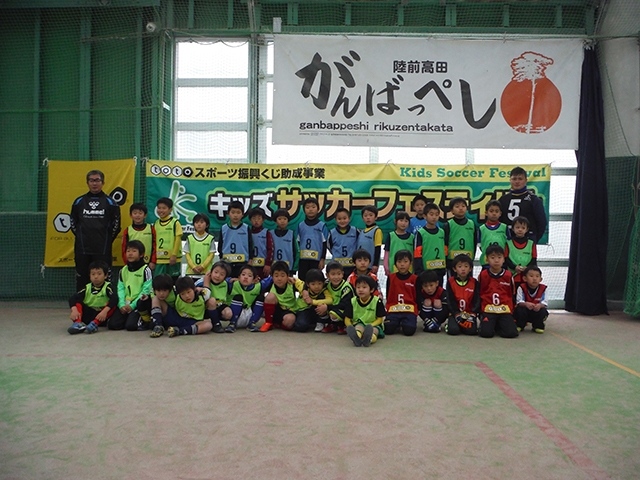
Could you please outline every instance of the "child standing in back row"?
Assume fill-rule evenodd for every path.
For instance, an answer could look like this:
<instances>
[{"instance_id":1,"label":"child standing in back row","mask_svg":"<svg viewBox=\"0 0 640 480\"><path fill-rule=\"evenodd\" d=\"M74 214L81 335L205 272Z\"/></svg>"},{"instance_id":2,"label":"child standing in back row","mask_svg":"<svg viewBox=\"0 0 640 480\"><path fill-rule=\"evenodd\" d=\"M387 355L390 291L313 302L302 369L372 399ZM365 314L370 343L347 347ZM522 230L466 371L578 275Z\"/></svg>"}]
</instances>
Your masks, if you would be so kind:
<instances>
[{"instance_id":1,"label":"child standing in back row","mask_svg":"<svg viewBox=\"0 0 640 480\"><path fill-rule=\"evenodd\" d=\"M451 276L453 275L452 264L452 260L458 255L464 254L474 259L476 249L477 229L473 221L467 218L467 201L462 197L456 197L450 200L450 210L453 216L443 227L448 251L447 260L447 267Z\"/></svg>"},{"instance_id":2,"label":"child standing in back row","mask_svg":"<svg viewBox=\"0 0 640 480\"><path fill-rule=\"evenodd\" d=\"M440 286L444 275L446 271L446 258L447 254L444 230L438 226L438 220L440 216L440 209L435 203L430 203L425 206L424 212L427 224L415 234L414 251L414 273L419 274L425 270L431 270L435 271L438 277Z\"/></svg>"},{"instance_id":3,"label":"child standing in back row","mask_svg":"<svg viewBox=\"0 0 640 480\"><path fill-rule=\"evenodd\" d=\"M142 242L145 247L145 255L144 259L152 271L155 269L155 265L157 260L156 255L156 234L154 226L146 223L146 219L148 211L146 206L141 203L135 203L130 206L131 225L124 230L122 238L122 258L126 266L126 247L129 241L134 240L138 240Z\"/></svg>"},{"instance_id":4,"label":"child standing in back row","mask_svg":"<svg viewBox=\"0 0 640 480\"><path fill-rule=\"evenodd\" d=\"M413 272L413 265L414 235L408 231L410 221L410 217L408 213L404 211L397 211L394 218L395 230L390 232L387 237L384 246L385 253L384 260L384 268L387 276L398 271L394 260L396 253L402 250L408 250L411 254L411 263L409 271Z\"/></svg>"},{"instance_id":5,"label":"child standing in back row","mask_svg":"<svg viewBox=\"0 0 640 480\"><path fill-rule=\"evenodd\" d=\"M411 209L415 212L415 216L410 219L409 233L416 235L418 231L426 225L426 219L424 215L424 209L428 202L428 199L424 195L418 194L413 199L411 203Z\"/></svg>"},{"instance_id":6,"label":"child standing in back row","mask_svg":"<svg viewBox=\"0 0 640 480\"><path fill-rule=\"evenodd\" d=\"M195 232L188 236L184 246L184 252L187 263L187 275L197 279L202 278L208 273L215 255L215 246L214 237L208 231L210 224L210 220L206 214L199 213L194 216L193 223Z\"/></svg>"},{"instance_id":7,"label":"child standing in back row","mask_svg":"<svg viewBox=\"0 0 640 480\"><path fill-rule=\"evenodd\" d=\"M328 247L333 257L333 261L338 262L343 268L343 273L345 280L352 273L355 267L352 260L352 256L357 247L359 233L356 227L350 225L350 212L344 208L338 208L335 215L336 227L330 231L328 243Z\"/></svg>"},{"instance_id":8,"label":"child standing in back row","mask_svg":"<svg viewBox=\"0 0 640 480\"><path fill-rule=\"evenodd\" d=\"M171 276L174 281L180 276L181 272L182 246L182 238L183 232L182 227L178 220L171 216L173 206L173 202L170 198L164 197L157 200L156 205L156 212L158 219L154 225L156 233L156 252L157 260L156 267L154 271L155 275L167 274Z\"/></svg>"},{"instance_id":9,"label":"child standing in back row","mask_svg":"<svg viewBox=\"0 0 640 480\"><path fill-rule=\"evenodd\" d=\"M369 205L362 208L362 218L365 225L364 229L360 230L357 245L357 249L363 249L368 251L371 256L371 270L373 274L377 274L380 260L383 237L382 231L376 223L378 215L378 210L374 205Z\"/></svg>"},{"instance_id":10,"label":"child standing in back row","mask_svg":"<svg viewBox=\"0 0 640 480\"><path fill-rule=\"evenodd\" d=\"M273 247L272 238L267 229L263 225L265 217L264 211L259 208L255 208L249 211L249 219L251 223L251 237L253 246L250 263L256 270L258 277L262 279L270 275L271 266L273 255Z\"/></svg>"},{"instance_id":11,"label":"child standing in back row","mask_svg":"<svg viewBox=\"0 0 640 480\"><path fill-rule=\"evenodd\" d=\"M231 275L234 279L238 277L243 266L249 261L252 250L252 241L249 226L242 222L244 214L244 205L239 201L233 201L229 203L228 214L229 221L222 226L218 249L220 259L225 261L230 265L232 270Z\"/></svg>"},{"instance_id":12,"label":"child standing in back row","mask_svg":"<svg viewBox=\"0 0 640 480\"><path fill-rule=\"evenodd\" d=\"M289 212L285 209L279 209L274 213L274 217L276 224L276 228L270 232L274 252L273 257L274 261L282 261L286 263L292 275L298 269L298 245L293 231L288 229L289 219Z\"/></svg>"},{"instance_id":13,"label":"child standing in back row","mask_svg":"<svg viewBox=\"0 0 640 480\"><path fill-rule=\"evenodd\" d=\"M307 272L312 269L317 269L322 270L324 266L327 246L328 230L324 222L319 220L320 209L318 199L309 196L303 203L303 209L305 216L305 220L298 225L297 238L299 246L299 254L300 258L299 262L298 271L299 278L306 279Z\"/></svg>"},{"instance_id":14,"label":"child standing in back row","mask_svg":"<svg viewBox=\"0 0 640 480\"><path fill-rule=\"evenodd\" d=\"M500 247L504 250L508 237L508 230L506 224L500 222L501 208L500 203L496 200L491 200L486 205L486 222L479 227L478 241L482 253L481 258L481 265L486 269L488 262L486 256L486 252L489 246L496 245Z\"/></svg>"}]
</instances>

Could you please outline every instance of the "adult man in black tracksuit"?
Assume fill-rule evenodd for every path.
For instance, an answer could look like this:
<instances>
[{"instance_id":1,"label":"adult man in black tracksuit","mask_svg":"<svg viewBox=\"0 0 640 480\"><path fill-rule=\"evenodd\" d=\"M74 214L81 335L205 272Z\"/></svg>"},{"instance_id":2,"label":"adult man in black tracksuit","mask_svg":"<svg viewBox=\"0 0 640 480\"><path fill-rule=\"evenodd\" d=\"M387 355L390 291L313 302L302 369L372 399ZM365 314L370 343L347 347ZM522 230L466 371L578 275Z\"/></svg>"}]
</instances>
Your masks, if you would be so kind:
<instances>
[{"instance_id":1,"label":"adult man in black tracksuit","mask_svg":"<svg viewBox=\"0 0 640 480\"><path fill-rule=\"evenodd\" d=\"M71 229L75 236L74 254L75 258L77 291L81 290L90 282L89 273L89 265L92 261L99 260L106 262L110 270L112 263L112 244L120 230L120 207L114 200L102 191L104 183L104 173L98 170L91 170L86 176L89 192L79 197L73 202L71 212Z\"/></svg>"},{"instance_id":2,"label":"adult man in black tracksuit","mask_svg":"<svg viewBox=\"0 0 640 480\"><path fill-rule=\"evenodd\" d=\"M515 217L522 216L527 218L529 222L529 230L528 237L537 243L544 234L547 228L548 223L542 200L527 188L527 173L522 167L515 167L510 174L511 191L497 200L501 203L502 214L500 222L511 226Z\"/></svg>"}]
</instances>

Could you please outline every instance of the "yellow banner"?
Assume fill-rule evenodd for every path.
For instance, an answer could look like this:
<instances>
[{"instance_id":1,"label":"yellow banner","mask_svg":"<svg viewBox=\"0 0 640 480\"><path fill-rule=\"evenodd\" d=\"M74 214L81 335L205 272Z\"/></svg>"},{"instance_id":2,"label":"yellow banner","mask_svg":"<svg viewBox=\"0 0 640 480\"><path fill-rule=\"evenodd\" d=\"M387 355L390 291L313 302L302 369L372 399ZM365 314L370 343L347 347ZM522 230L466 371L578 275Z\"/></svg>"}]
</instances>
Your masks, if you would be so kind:
<instances>
[{"instance_id":1,"label":"yellow banner","mask_svg":"<svg viewBox=\"0 0 640 480\"><path fill-rule=\"evenodd\" d=\"M88 191L86 175L90 170L101 170L105 176L103 191L112 197L121 207L122 230L130 224L129 215L129 207L133 203L134 193L135 160L131 159L123 160L87 161L50 161L48 165L48 197L45 254L44 265L48 267L74 267L74 244L75 238L70 229L70 213L72 204L75 199ZM123 265L121 254L121 247L122 237L120 233L112 245L113 265Z\"/></svg>"}]
</instances>

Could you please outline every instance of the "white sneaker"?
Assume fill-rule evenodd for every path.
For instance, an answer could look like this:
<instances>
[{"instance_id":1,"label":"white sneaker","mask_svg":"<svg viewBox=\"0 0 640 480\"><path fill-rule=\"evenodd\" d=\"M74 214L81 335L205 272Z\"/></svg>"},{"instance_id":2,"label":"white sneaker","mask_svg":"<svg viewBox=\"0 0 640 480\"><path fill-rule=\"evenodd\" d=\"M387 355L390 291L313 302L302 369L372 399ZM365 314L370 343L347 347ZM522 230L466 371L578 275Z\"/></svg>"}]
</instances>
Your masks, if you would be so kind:
<instances>
[{"instance_id":1,"label":"white sneaker","mask_svg":"<svg viewBox=\"0 0 640 480\"><path fill-rule=\"evenodd\" d=\"M323 323L319 322L316 325L315 330L313 331L317 332L321 332L323 329L325 325Z\"/></svg>"}]
</instances>

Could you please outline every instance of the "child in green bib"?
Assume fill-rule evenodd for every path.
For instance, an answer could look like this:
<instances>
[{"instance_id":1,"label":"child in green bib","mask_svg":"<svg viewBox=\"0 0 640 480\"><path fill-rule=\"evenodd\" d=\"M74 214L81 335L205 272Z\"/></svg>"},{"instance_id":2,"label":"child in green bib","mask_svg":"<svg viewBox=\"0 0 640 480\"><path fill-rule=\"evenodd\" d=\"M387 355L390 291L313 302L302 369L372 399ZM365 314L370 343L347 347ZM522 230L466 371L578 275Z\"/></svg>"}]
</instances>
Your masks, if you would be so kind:
<instances>
[{"instance_id":1,"label":"child in green bib","mask_svg":"<svg viewBox=\"0 0 640 480\"><path fill-rule=\"evenodd\" d=\"M297 295L303 291L304 287L304 282L299 279L293 279L287 262L280 260L273 263L271 267L271 274L273 283L265 297L264 304L264 310L265 322L260 328L260 332L266 332L270 330L274 327L280 327L284 330L291 330L296 320L296 312L298 309Z\"/></svg>"},{"instance_id":2,"label":"child in green bib","mask_svg":"<svg viewBox=\"0 0 640 480\"><path fill-rule=\"evenodd\" d=\"M536 243L530 238L529 231L529 220L523 216L519 216L514 218L511 229L511 237L507 242L505 249L505 266L512 272L516 288L520 285L524 283L523 272L529 267L537 267L537 252Z\"/></svg>"},{"instance_id":3,"label":"child in green bib","mask_svg":"<svg viewBox=\"0 0 640 480\"><path fill-rule=\"evenodd\" d=\"M376 288L376 283L374 279L368 276L362 275L357 278L355 287L356 295L352 298L350 303L346 306L344 319L348 336L356 347L362 346L367 347L376 342L378 338L384 338L384 330L383 323L386 313L384 305L381 299L373 293Z\"/></svg>"},{"instance_id":4,"label":"child in green bib","mask_svg":"<svg viewBox=\"0 0 640 480\"><path fill-rule=\"evenodd\" d=\"M69 301L71 309L70 317L73 323L68 329L68 333L75 334L84 332L89 333L98 333L98 326L108 322L109 329L117 329L120 315L117 306L117 295L110 282L106 281L109 270L107 262L95 261L89 265L90 277L91 282L84 288L72 296Z\"/></svg>"}]
</instances>

